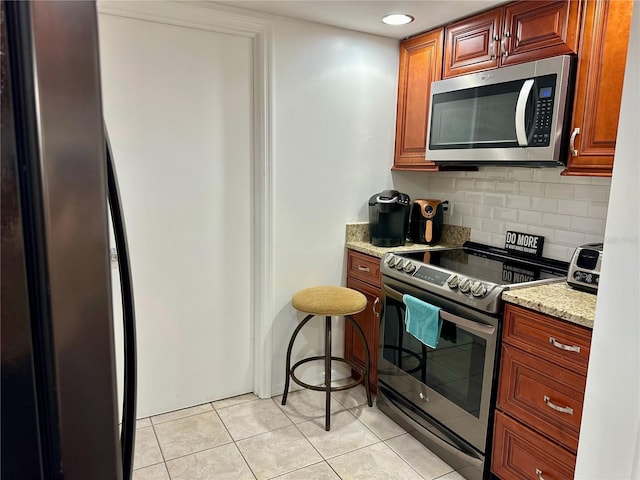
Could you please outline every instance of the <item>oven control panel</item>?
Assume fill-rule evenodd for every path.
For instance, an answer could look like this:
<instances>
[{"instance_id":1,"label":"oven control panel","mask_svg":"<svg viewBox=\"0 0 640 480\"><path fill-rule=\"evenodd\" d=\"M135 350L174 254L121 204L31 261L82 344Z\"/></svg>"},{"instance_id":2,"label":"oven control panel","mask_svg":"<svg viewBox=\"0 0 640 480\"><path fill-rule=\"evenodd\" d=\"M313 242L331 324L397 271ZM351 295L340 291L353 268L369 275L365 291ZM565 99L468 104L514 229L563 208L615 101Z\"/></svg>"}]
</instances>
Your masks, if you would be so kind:
<instances>
[{"instance_id":1,"label":"oven control panel","mask_svg":"<svg viewBox=\"0 0 640 480\"><path fill-rule=\"evenodd\" d=\"M404 259L394 255L390 255L385 259L385 263L388 267L407 274L422 281L442 287L446 285L449 289L458 291L479 298L484 297L492 286L489 284L431 267L427 265L414 263L410 260Z\"/></svg>"},{"instance_id":2,"label":"oven control panel","mask_svg":"<svg viewBox=\"0 0 640 480\"><path fill-rule=\"evenodd\" d=\"M485 303L491 304L492 308L495 301L493 297L500 294L495 284L482 281L455 273L449 270L420 262L410 260L394 254L388 254L383 258L382 270L384 274L444 295L448 297L479 308Z\"/></svg>"}]
</instances>

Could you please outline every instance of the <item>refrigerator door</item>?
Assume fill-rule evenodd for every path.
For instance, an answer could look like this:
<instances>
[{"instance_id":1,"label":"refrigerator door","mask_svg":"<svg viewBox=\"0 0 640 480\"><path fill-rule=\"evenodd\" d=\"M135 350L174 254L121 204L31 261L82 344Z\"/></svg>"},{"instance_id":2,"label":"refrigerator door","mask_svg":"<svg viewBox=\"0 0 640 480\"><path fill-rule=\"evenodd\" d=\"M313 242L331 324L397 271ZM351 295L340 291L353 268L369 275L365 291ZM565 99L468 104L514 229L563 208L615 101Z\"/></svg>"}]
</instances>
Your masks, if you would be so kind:
<instances>
[{"instance_id":1,"label":"refrigerator door","mask_svg":"<svg viewBox=\"0 0 640 480\"><path fill-rule=\"evenodd\" d=\"M2 479L18 478L71 479L129 479L131 474L133 431L123 442L130 455L123 463L118 424L109 256L106 153L101 100L96 10L94 2L3 2L2 83L2 469ZM126 421L129 428L135 421L135 408Z\"/></svg>"}]
</instances>

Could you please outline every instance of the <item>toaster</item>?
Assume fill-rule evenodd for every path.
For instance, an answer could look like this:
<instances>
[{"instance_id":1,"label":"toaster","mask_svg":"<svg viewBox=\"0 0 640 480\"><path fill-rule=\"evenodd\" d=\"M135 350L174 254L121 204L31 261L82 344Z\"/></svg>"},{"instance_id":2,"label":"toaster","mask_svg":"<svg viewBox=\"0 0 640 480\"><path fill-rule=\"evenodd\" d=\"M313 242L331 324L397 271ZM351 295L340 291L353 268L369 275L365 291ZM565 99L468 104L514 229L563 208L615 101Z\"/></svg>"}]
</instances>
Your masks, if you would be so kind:
<instances>
[{"instance_id":1,"label":"toaster","mask_svg":"<svg viewBox=\"0 0 640 480\"><path fill-rule=\"evenodd\" d=\"M592 293L597 293L600 276L600 272L603 252L603 243L594 243L592 244L587 244L577 247L570 261L567 279L567 283L574 288Z\"/></svg>"}]
</instances>

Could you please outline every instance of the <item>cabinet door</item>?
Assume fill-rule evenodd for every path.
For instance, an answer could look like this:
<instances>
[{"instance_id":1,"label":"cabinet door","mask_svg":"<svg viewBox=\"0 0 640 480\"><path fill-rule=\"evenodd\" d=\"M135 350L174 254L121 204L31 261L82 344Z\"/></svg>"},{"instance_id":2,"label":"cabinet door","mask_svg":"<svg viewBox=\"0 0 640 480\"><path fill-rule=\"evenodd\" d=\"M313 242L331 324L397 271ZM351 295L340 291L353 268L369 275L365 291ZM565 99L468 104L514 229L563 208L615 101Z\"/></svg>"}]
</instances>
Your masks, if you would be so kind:
<instances>
[{"instance_id":1,"label":"cabinet door","mask_svg":"<svg viewBox=\"0 0 640 480\"><path fill-rule=\"evenodd\" d=\"M355 279L351 277L347 277L347 287L352 288L364 294L367 298L367 307L361 312L353 316L355 320L364 332L369 350L370 356L370 369L369 373L371 390L375 393L377 382L377 367L379 328L380 299L381 293L380 289ZM360 336L348 320L345 324L345 358L354 362L364 368L365 362L365 351ZM356 378L359 376L356 372L352 372Z\"/></svg>"},{"instance_id":2,"label":"cabinet door","mask_svg":"<svg viewBox=\"0 0 640 480\"><path fill-rule=\"evenodd\" d=\"M571 453L506 415L498 410L495 417L493 450L491 464L491 471L499 478L503 480L543 479L548 480L573 480L576 457Z\"/></svg>"},{"instance_id":3,"label":"cabinet door","mask_svg":"<svg viewBox=\"0 0 640 480\"><path fill-rule=\"evenodd\" d=\"M591 338L592 333L591 329L557 319L544 314L513 305L507 304L505 308L503 328L503 341L531 354L540 356L564 369L568 369L586 377L590 352Z\"/></svg>"},{"instance_id":4,"label":"cabinet door","mask_svg":"<svg viewBox=\"0 0 640 480\"><path fill-rule=\"evenodd\" d=\"M437 171L439 167L425 159L427 130L430 105L430 93L431 81L441 80L443 30L439 29L404 41L400 43L399 78L396 129L396 139L394 163L393 170L414 170Z\"/></svg>"},{"instance_id":5,"label":"cabinet door","mask_svg":"<svg viewBox=\"0 0 640 480\"><path fill-rule=\"evenodd\" d=\"M574 452L577 451L584 396L586 378L543 359L523 352L503 343L497 407L524 423L529 425L558 444L562 445Z\"/></svg>"},{"instance_id":6,"label":"cabinet door","mask_svg":"<svg viewBox=\"0 0 640 480\"><path fill-rule=\"evenodd\" d=\"M499 43L502 20L503 9L499 8L452 24L446 27L446 35L444 59L444 70L443 77L447 78L463 74L497 67L499 63Z\"/></svg>"},{"instance_id":7,"label":"cabinet door","mask_svg":"<svg viewBox=\"0 0 640 480\"><path fill-rule=\"evenodd\" d=\"M580 9L581 4L580 0L565 0L561 1L532 1L516 2L505 7L504 22L501 45L501 65L505 66L560 55L577 53L578 49Z\"/></svg>"},{"instance_id":8,"label":"cabinet door","mask_svg":"<svg viewBox=\"0 0 640 480\"><path fill-rule=\"evenodd\" d=\"M577 52L580 26L581 0L563 0L559 1L528 1L514 2L504 7L496 9L462 20L447 27L446 32L443 78L447 78L462 74L537 60L554 56Z\"/></svg>"},{"instance_id":9,"label":"cabinet door","mask_svg":"<svg viewBox=\"0 0 640 480\"><path fill-rule=\"evenodd\" d=\"M627 53L633 0L593 0L586 3L579 53L573 116L571 127L571 142L567 167L562 173L565 175L610 176L612 171L619 117L623 82Z\"/></svg>"}]
</instances>

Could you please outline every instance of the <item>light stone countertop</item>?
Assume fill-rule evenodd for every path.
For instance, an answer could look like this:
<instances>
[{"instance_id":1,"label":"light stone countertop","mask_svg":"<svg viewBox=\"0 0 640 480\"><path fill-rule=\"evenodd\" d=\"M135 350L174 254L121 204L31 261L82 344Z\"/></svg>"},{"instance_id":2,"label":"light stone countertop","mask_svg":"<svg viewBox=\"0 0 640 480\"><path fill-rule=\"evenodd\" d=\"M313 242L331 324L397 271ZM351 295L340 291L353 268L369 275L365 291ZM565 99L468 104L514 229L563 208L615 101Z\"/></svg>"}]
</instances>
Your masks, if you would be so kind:
<instances>
[{"instance_id":1,"label":"light stone countertop","mask_svg":"<svg viewBox=\"0 0 640 480\"><path fill-rule=\"evenodd\" d=\"M381 247L372 245L369 241L369 227L368 222L359 222L357 223L351 223L346 225L346 240L345 244L346 248L379 258L382 258L387 252L398 252L419 251L440 250L460 246L466 241L470 239L470 228L451 225L443 225L443 232L440 244L434 245L417 244L406 242L404 246L390 247Z\"/></svg>"},{"instance_id":2,"label":"light stone countertop","mask_svg":"<svg viewBox=\"0 0 640 480\"><path fill-rule=\"evenodd\" d=\"M404 246L388 247L381 247L372 245L369 241L347 241L345 244L346 248L379 258L382 258L387 252L399 252L439 250L460 246L460 244L445 244L441 243L437 245L414 244L407 241Z\"/></svg>"},{"instance_id":3,"label":"light stone countertop","mask_svg":"<svg viewBox=\"0 0 640 480\"><path fill-rule=\"evenodd\" d=\"M565 281L537 286L510 290L503 293L502 299L506 302L522 306L558 318L593 329L597 295L572 289Z\"/></svg>"}]
</instances>

